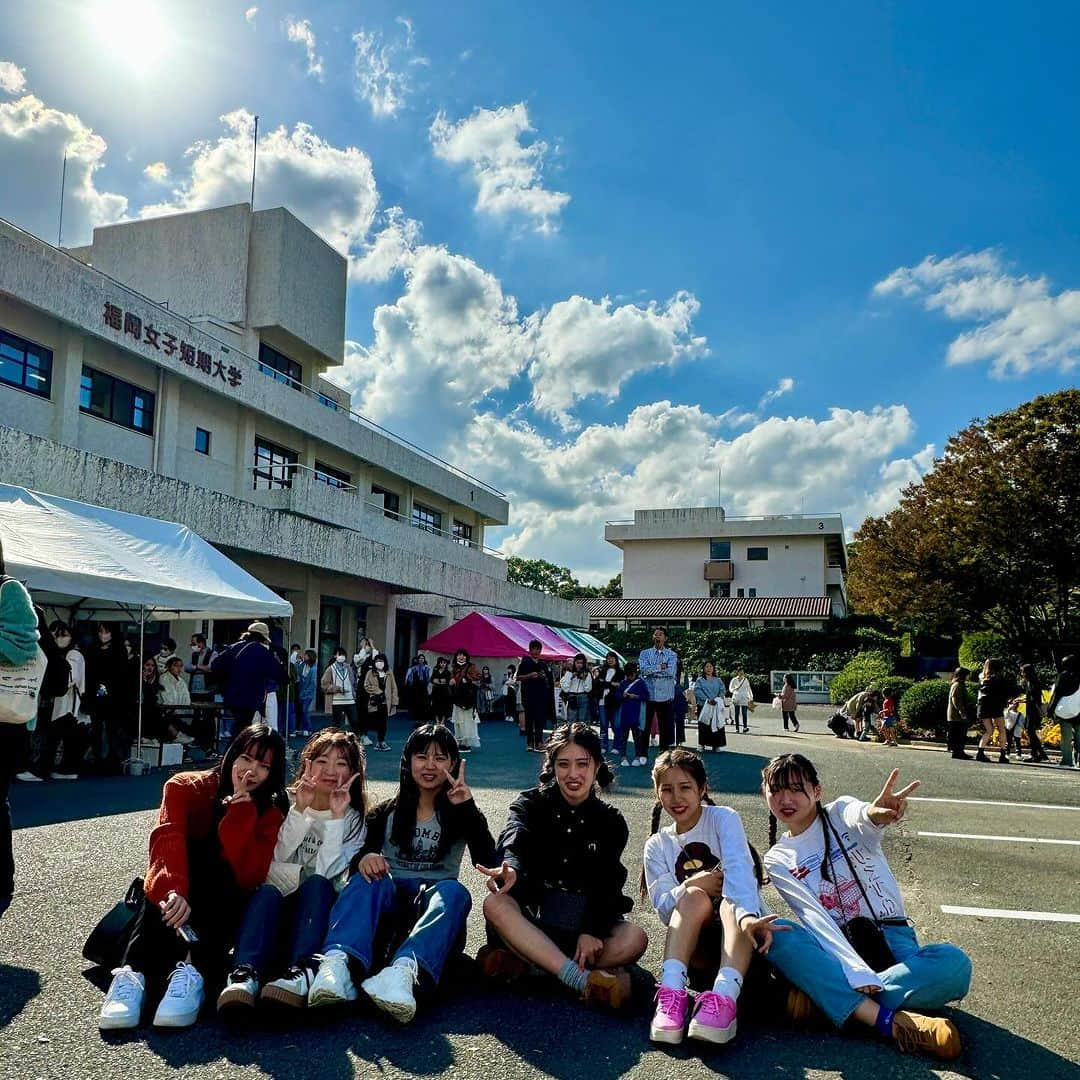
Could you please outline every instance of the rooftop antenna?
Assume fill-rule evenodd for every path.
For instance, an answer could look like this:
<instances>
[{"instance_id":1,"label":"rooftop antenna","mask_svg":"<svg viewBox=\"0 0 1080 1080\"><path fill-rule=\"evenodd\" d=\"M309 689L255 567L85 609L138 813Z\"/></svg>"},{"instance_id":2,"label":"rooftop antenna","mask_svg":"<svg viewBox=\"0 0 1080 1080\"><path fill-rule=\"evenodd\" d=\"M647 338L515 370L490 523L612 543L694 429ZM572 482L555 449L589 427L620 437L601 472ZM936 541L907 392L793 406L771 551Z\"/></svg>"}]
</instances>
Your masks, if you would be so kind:
<instances>
[{"instance_id":1,"label":"rooftop antenna","mask_svg":"<svg viewBox=\"0 0 1080 1080\"><path fill-rule=\"evenodd\" d=\"M718 469L718 496L717 505L718 507L722 506L722 467Z\"/></svg>"},{"instance_id":2,"label":"rooftop antenna","mask_svg":"<svg viewBox=\"0 0 1080 1080\"><path fill-rule=\"evenodd\" d=\"M64 200L64 196L66 181L66 167L67 151L65 147L62 170L62 176L60 197L58 233L57 248L61 246L63 216Z\"/></svg>"},{"instance_id":3,"label":"rooftop antenna","mask_svg":"<svg viewBox=\"0 0 1080 1080\"><path fill-rule=\"evenodd\" d=\"M259 116L255 114L254 119L253 150L253 156L252 173L250 203L251 210L254 210L255 181L256 177L257 147L257 143Z\"/></svg>"}]
</instances>

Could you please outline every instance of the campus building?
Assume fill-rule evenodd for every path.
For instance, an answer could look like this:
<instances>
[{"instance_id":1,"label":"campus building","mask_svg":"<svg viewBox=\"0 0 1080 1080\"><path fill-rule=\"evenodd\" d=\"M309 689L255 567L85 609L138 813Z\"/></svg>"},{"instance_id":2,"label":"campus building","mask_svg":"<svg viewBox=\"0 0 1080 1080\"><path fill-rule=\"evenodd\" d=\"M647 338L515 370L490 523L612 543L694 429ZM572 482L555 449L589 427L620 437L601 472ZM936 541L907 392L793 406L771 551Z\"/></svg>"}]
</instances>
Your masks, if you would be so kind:
<instances>
[{"instance_id":1,"label":"campus building","mask_svg":"<svg viewBox=\"0 0 1080 1080\"><path fill-rule=\"evenodd\" d=\"M632 521L611 521L605 525L605 539L622 550L622 599L594 598L585 600L592 630L642 627L659 623L688 628L745 625L822 629L829 618L847 614L845 578L847 558L842 519L839 514L729 517L721 507L679 509L637 510Z\"/></svg>"},{"instance_id":2,"label":"campus building","mask_svg":"<svg viewBox=\"0 0 1080 1080\"><path fill-rule=\"evenodd\" d=\"M573 626L587 623L582 607L507 582L505 561L485 546L485 529L509 522L509 503L501 491L351 412L349 395L323 374L343 361L347 267L344 259L284 208L259 211L244 204L96 228L90 246L62 251L0 219L0 481L107 507L181 522L205 538L294 605L291 637L327 657L335 644L370 635L400 666L423 639L474 609ZM237 626L211 628L217 640L232 640ZM180 641L195 627L178 623L171 633Z\"/></svg>"}]
</instances>

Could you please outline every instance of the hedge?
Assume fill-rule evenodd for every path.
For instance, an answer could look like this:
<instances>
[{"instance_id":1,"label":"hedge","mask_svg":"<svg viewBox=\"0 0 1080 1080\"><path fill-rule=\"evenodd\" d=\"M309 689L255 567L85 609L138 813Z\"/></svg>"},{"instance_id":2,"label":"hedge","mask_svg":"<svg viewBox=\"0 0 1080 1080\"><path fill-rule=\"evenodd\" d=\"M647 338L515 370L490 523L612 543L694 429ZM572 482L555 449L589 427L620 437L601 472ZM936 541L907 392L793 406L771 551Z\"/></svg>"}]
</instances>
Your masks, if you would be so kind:
<instances>
[{"instance_id":1,"label":"hedge","mask_svg":"<svg viewBox=\"0 0 1080 1080\"><path fill-rule=\"evenodd\" d=\"M1008 663L1015 659L1009 655L1004 640L997 632L990 630L980 630L964 634L958 653L959 663L977 676L987 658L996 657L1003 659Z\"/></svg>"},{"instance_id":2,"label":"hedge","mask_svg":"<svg viewBox=\"0 0 1080 1080\"><path fill-rule=\"evenodd\" d=\"M945 738L947 733L947 707L951 683L940 678L913 683L904 693L899 704L901 721L908 729L931 730L938 738ZM969 703L969 715L973 718L977 689L970 681L966 686Z\"/></svg>"},{"instance_id":3,"label":"hedge","mask_svg":"<svg viewBox=\"0 0 1080 1080\"><path fill-rule=\"evenodd\" d=\"M872 685L877 689L882 689L893 673L895 665L895 657L886 652L875 650L857 654L833 679L830 688L830 701L835 704L842 704L854 694L867 688Z\"/></svg>"}]
</instances>

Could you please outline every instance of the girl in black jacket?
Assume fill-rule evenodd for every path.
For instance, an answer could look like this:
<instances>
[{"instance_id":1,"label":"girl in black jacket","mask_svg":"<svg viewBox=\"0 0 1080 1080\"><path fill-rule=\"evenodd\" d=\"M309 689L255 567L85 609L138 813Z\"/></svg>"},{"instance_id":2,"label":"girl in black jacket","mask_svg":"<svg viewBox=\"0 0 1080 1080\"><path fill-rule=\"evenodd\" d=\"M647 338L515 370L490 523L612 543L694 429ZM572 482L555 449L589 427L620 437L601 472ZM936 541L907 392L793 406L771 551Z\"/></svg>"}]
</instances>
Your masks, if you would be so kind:
<instances>
[{"instance_id":1,"label":"girl in black jacket","mask_svg":"<svg viewBox=\"0 0 1080 1080\"><path fill-rule=\"evenodd\" d=\"M513 803L499 842L500 869L487 872L494 887L483 905L492 942L477 957L486 975L508 977L523 971L521 957L553 975L579 995L617 1008L629 997L630 981L625 966L641 957L648 943L643 929L623 919L633 903L622 891L628 874L621 860L629 832L620 810L598 798L596 788L606 788L614 777L602 757L600 739L587 724L576 723L558 728L547 745L538 788L523 792Z\"/></svg>"},{"instance_id":2,"label":"girl in black jacket","mask_svg":"<svg viewBox=\"0 0 1080 1080\"><path fill-rule=\"evenodd\" d=\"M1004 714L1010 694L1010 689L1003 675L1003 662L996 658L988 658L984 663L980 676L977 700L977 717L983 724L984 732L980 739L976 760L990 762L985 753L995 729L998 734L999 756L998 763L1008 763Z\"/></svg>"}]
</instances>

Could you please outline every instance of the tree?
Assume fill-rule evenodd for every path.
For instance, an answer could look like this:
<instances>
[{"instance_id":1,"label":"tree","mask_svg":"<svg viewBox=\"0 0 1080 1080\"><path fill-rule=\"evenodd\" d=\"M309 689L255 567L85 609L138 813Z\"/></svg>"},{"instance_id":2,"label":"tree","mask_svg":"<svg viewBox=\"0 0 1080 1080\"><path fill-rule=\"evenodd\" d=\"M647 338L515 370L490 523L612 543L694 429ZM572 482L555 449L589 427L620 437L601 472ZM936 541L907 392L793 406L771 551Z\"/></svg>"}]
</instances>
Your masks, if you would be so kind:
<instances>
[{"instance_id":1,"label":"tree","mask_svg":"<svg viewBox=\"0 0 1080 1080\"><path fill-rule=\"evenodd\" d=\"M995 629L1018 655L1045 654L1076 632L1076 592L1080 583L1080 534L1075 518L1080 481L1080 391L1068 390L1036 398L1008 412L976 421L948 440L944 454L920 482L907 486L896 509L881 518L867 518L856 534L858 549L847 581L852 602L859 609L919 628L951 633L982 628Z\"/></svg>"},{"instance_id":2,"label":"tree","mask_svg":"<svg viewBox=\"0 0 1080 1080\"><path fill-rule=\"evenodd\" d=\"M605 585L599 586L578 585L576 596L586 598L595 597L622 598L622 582L620 573L608 581Z\"/></svg>"},{"instance_id":3,"label":"tree","mask_svg":"<svg viewBox=\"0 0 1080 1080\"><path fill-rule=\"evenodd\" d=\"M602 586L589 586L581 584L569 569L542 559L530 559L512 556L507 559L507 575L510 582L566 599L589 597L622 597L621 573Z\"/></svg>"}]
</instances>

